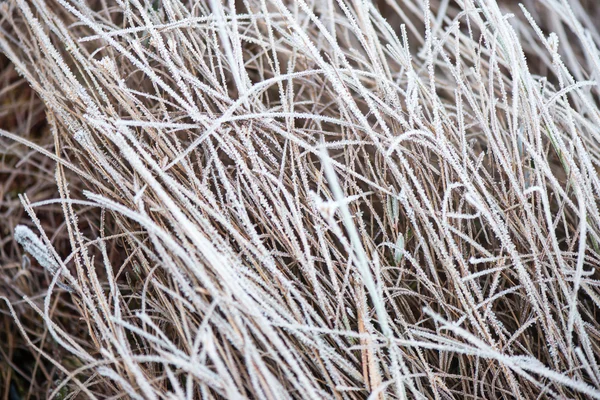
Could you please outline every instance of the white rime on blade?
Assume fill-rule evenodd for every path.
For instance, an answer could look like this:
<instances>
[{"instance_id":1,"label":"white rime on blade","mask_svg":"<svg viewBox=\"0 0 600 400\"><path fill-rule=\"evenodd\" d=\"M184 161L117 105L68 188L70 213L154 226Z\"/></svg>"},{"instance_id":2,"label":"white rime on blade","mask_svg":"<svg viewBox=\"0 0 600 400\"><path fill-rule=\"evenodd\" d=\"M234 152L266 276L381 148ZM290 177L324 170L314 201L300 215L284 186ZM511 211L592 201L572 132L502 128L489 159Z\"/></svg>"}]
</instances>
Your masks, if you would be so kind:
<instances>
[{"instance_id":1,"label":"white rime on blade","mask_svg":"<svg viewBox=\"0 0 600 400\"><path fill-rule=\"evenodd\" d=\"M30 255L53 276L58 271L60 267L46 245L42 241L39 237L34 234L29 227L22 225L17 225L14 230L14 238L23 248Z\"/></svg>"}]
</instances>

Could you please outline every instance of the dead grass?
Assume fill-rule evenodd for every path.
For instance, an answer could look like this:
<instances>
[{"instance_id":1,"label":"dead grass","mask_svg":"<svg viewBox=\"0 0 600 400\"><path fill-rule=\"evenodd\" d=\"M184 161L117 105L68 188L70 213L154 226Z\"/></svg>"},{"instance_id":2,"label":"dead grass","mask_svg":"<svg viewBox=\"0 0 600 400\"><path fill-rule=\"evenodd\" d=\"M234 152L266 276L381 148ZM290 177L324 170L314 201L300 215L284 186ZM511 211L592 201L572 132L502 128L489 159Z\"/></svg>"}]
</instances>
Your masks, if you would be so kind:
<instances>
[{"instance_id":1,"label":"dead grass","mask_svg":"<svg viewBox=\"0 0 600 400\"><path fill-rule=\"evenodd\" d=\"M0 359L5 396L13 391L18 398L315 398L355 399L364 398L600 398L598 269L600 257L599 103L600 45L594 2L546 0L518 6L508 1L441 1L321 2L261 0L195 2L178 0L140 1L9 0L1 4L0 49L13 64L4 63L0 140L2 157L0 210L6 220L1 235L2 341Z\"/></svg>"}]
</instances>

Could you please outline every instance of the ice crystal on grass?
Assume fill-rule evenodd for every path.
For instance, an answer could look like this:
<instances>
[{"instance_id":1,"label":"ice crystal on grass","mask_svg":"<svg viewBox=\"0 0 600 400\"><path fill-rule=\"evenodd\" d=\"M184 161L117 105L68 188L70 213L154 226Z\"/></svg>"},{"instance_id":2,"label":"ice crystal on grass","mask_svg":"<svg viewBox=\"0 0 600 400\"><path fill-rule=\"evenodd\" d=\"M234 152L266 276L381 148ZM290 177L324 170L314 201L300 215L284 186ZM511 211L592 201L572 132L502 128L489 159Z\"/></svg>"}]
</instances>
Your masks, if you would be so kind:
<instances>
[{"instance_id":1,"label":"ice crystal on grass","mask_svg":"<svg viewBox=\"0 0 600 400\"><path fill-rule=\"evenodd\" d=\"M15 227L14 234L15 239L23 248L30 255L53 276L60 268L54 257L49 250L47 246L43 243L41 239L32 232L27 226L19 225Z\"/></svg>"}]
</instances>

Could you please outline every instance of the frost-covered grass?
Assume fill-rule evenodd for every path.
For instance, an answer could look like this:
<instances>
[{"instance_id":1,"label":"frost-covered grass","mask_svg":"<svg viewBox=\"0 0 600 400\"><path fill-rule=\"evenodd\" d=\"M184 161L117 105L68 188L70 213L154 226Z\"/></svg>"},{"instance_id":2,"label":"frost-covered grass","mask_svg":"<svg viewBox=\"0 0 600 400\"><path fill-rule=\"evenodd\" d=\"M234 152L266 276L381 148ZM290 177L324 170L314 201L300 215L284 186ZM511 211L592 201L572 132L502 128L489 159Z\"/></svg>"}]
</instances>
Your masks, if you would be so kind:
<instances>
[{"instance_id":1,"label":"frost-covered grass","mask_svg":"<svg viewBox=\"0 0 600 400\"><path fill-rule=\"evenodd\" d=\"M21 193L22 210L11 243L23 253L1 251L4 335L11 338L0 359L13 372L3 372L3 383L24 397L170 399L221 398L386 399L600 398L600 210L600 88L599 13L594 1L541 0L518 7L512 1L478 0L295 1L272 0L212 1L178 0L8 0L0 3L0 48L44 103L48 128L45 138L34 140L3 125L0 136L5 155L17 149L43 165L34 173L56 183L57 192ZM5 350L16 347L30 354L32 368L20 368ZM4 157L13 175L20 168Z\"/></svg>"}]
</instances>

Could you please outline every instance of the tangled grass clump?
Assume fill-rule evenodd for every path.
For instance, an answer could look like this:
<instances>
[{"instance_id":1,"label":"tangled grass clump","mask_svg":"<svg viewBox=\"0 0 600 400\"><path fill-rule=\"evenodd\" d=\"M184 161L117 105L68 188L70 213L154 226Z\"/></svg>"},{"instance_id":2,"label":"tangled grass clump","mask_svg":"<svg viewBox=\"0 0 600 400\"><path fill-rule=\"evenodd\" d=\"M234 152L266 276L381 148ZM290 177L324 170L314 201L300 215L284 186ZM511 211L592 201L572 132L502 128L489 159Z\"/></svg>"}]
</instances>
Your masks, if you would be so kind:
<instances>
[{"instance_id":1,"label":"tangled grass clump","mask_svg":"<svg viewBox=\"0 0 600 400\"><path fill-rule=\"evenodd\" d=\"M6 0L0 4L0 52L4 53L0 116L0 212L6 222L0 231L2 320L0 363L3 395L18 398L106 398L163 399L221 398L310 399L473 399L600 398L600 209L600 34L594 25L600 16L592 0L527 0L521 7L508 0L388 0L382 1L234 0Z\"/></svg>"}]
</instances>

